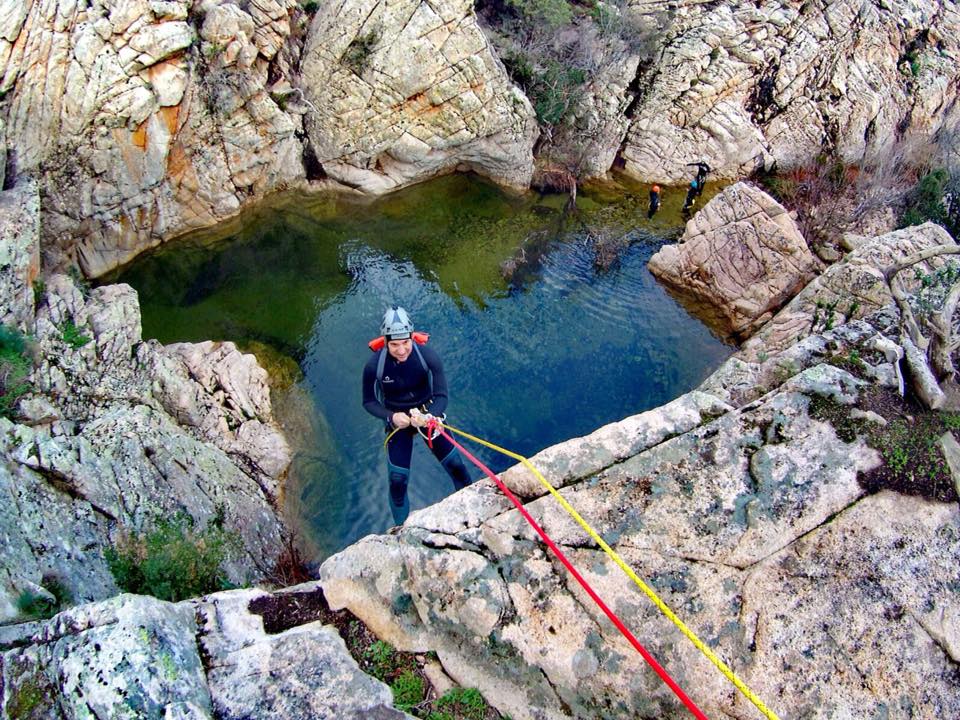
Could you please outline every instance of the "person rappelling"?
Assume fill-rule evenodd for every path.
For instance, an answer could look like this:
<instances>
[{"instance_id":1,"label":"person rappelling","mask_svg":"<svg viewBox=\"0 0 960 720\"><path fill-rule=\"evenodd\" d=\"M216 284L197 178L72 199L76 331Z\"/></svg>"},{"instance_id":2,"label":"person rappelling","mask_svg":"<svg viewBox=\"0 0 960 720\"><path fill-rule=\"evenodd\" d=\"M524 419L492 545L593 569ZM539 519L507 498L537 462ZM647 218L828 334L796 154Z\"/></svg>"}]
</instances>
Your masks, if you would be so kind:
<instances>
[{"instance_id":1,"label":"person rappelling","mask_svg":"<svg viewBox=\"0 0 960 720\"><path fill-rule=\"evenodd\" d=\"M374 354L363 367L363 409L386 423L388 460L389 505L396 525L402 524L410 513L407 494L414 436L426 428L432 417L442 417L447 407L448 391L442 363L437 353L426 344L429 337L426 333L416 332L407 312L401 307L393 306L384 313L380 329L381 335L369 344ZM467 470L457 450L449 440L441 436L424 438L432 452L450 477L456 491L472 483Z\"/></svg>"}]
</instances>

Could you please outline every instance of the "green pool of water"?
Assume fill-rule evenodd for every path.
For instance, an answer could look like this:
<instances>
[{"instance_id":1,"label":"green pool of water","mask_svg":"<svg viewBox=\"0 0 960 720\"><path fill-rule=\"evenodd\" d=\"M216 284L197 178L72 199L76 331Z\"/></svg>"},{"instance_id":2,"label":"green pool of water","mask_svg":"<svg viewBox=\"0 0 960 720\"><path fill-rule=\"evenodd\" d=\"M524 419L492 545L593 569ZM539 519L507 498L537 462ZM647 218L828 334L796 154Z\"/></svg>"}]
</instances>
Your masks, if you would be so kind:
<instances>
[{"instance_id":1,"label":"green pool of water","mask_svg":"<svg viewBox=\"0 0 960 720\"><path fill-rule=\"evenodd\" d=\"M577 214L562 213L565 197L512 196L475 177L454 174L369 203L342 198L280 197L213 236L181 240L142 257L109 280L129 283L139 290L145 336L165 342L228 339L299 366L293 386L274 398L296 450L286 504L322 556L389 526L382 425L360 407L360 374L385 305L404 305L444 360L451 391L449 422L525 455L666 402L694 387L733 350L682 309L654 280L645 267L650 256L679 225L683 190L666 191L662 209L651 223L646 218L646 187L580 195ZM415 448L410 494L413 509L438 501L450 491L450 482L425 448ZM481 448L476 453L498 471L512 463ZM597 264L597 238L606 238L607 262Z\"/></svg>"}]
</instances>

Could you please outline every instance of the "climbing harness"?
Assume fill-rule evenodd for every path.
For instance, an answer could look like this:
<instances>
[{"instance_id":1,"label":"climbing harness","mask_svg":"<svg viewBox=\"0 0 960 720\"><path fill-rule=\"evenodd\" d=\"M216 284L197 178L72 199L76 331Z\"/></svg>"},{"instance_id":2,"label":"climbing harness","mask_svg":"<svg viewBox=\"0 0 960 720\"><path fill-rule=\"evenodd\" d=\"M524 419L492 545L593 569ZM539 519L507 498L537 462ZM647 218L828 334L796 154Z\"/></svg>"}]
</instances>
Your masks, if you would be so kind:
<instances>
[{"instance_id":1,"label":"climbing harness","mask_svg":"<svg viewBox=\"0 0 960 720\"><path fill-rule=\"evenodd\" d=\"M530 462L527 458L432 418L427 426L435 425L440 435L445 437L490 478L511 501L598 605L684 704L697 718L706 717L657 663L588 585L502 481L447 433L448 430L518 461L528 468L551 495L556 498L564 509L657 607L732 684L769 720L779 720L776 714L765 705L727 665L701 641L660 598L595 531Z\"/></svg>"}]
</instances>

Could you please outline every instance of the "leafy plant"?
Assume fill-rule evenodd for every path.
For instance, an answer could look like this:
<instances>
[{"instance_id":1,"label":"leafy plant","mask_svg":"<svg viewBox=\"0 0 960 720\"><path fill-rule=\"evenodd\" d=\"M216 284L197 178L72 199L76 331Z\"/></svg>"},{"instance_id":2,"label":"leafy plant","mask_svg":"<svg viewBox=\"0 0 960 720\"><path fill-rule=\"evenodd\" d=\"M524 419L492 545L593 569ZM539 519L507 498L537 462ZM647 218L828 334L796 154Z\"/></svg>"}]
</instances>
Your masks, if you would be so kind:
<instances>
[{"instance_id":1,"label":"leafy plant","mask_svg":"<svg viewBox=\"0 0 960 720\"><path fill-rule=\"evenodd\" d=\"M152 596L173 602L231 588L222 565L228 554L240 541L235 533L224 531L220 517L213 520L202 530L195 528L192 518L184 513L179 513L169 520L162 520L150 532L123 536L116 546L105 549L105 558L118 586L125 591Z\"/></svg>"},{"instance_id":2,"label":"leafy plant","mask_svg":"<svg viewBox=\"0 0 960 720\"><path fill-rule=\"evenodd\" d=\"M920 224L929 221L939 224L955 236L960 232L960 217L952 216L960 213L950 213L944 201L948 196L948 187L951 180L950 174L945 168L936 168L922 176L915 187L909 193L899 224L901 228Z\"/></svg>"},{"instance_id":3,"label":"leafy plant","mask_svg":"<svg viewBox=\"0 0 960 720\"><path fill-rule=\"evenodd\" d=\"M303 10L308 14L314 14L319 8L319 3L315 0L309 0L303 4Z\"/></svg>"},{"instance_id":4,"label":"leafy plant","mask_svg":"<svg viewBox=\"0 0 960 720\"><path fill-rule=\"evenodd\" d=\"M83 333L72 321L66 320L59 326L61 333L61 340L74 349L78 349L90 342L91 338Z\"/></svg>"},{"instance_id":5,"label":"leafy plant","mask_svg":"<svg viewBox=\"0 0 960 720\"><path fill-rule=\"evenodd\" d=\"M466 720L483 720L487 710L487 704L477 689L453 688L446 693L434 703L435 712L428 716L428 720L444 720L444 715L448 718L462 718Z\"/></svg>"},{"instance_id":6,"label":"leafy plant","mask_svg":"<svg viewBox=\"0 0 960 720\"><path fill-rule=\"evenodd\" d=\"M341 58L341 62L359 75L365 70L369 62L370 57L379 39L379 34L375 31L371 31L364 35L359 35L349 44Z\"/></svg>"},{"instance_id":7,"label":"leafy plant","mask_svg":"<svg viewBox=\"0 0 960 720\"><path fill-rule=\"evenodd\" d=\"M35 305L39 306L46 300L46 283L41 277L33 281L32 287Z\"/></svg>"},{"instance_id":8,"label":"leafy plant","mask_svg":"<svg viewBox=\"0 0 960 720\"><path fill-rule=\"evenodd\" d=\"M558 62L550 62L543 73L539 74L528 89L530 98L540 122L549 125L557 125L567 116L574 105L578 96L578 91L587 78L583 69L567 67Z\"/></svg>"},{"instance_id":9,"label":"leafy plant","mask_svg":"<svg viewBox=\"0 0 960 720\"><path fill-rule=\"evenodd\" d=\"M425 693L425 687L423 679L408 669L400 674L391 684L391 688L394 698L394 704L397 709L406 712L423 701Z\"/></svg>"},{"instance_id":10,"label":"leafy plant","mask_svg":"<svg viewBox=\"0 0 960 720\"><path fill-rule=\"evenodd\" d=\"M369 670L370 674L379 679L384 680L395 671L396 667L395 650L390 644L383 641L378 640L371 645L364 653L366 659L370 665Z\"/></svg>"},{"instance_id":11,"label":"leafy plant","mask_svg":"<svg viewBox=\"0 0 960 720\"><path fill-rule=\"evenodd\" d=\"M567 0L507 0L508 4L516 9L528 22L545 26L548 30L553 30L570 23L573 17L572 7Z\"/></svg>"},{"instance_id":12,"label":"leafy plant","mask_svg":"<svg viewBox=\"0 0 960 720\"><path fill-rule=\"evenodd\" d=\"M17 607L21 614L25 616L40 619L50 618L71 602L71 594L64 584L55 578L43 578L42 585L53 597L52 601L48 595L33 592L29 589L20 593L17 600Z\"/></svg>"},{"instance_id":13,"label":"leafy plant","mask_svg":"<svg viewBox=\"0 0 960 720\"><path fill-rule=\"evenodd\" d=\"M90 282L84 275L80 269L77 266L73 265L68 268L68 274L75 286L80 292L82 296L86 299L89 297L91 289Z\"/></svg>"},{"instance_id":14,"label":"leafy plant","mask_svg":"<svg viewBox=\"0 0 960 720\"><path fill-rule=\"evenodd\" d=\"M27 348L26 338L16 328L5 325L0 325L0 416L11 418L18 399L31 390L31 386L27 379L32 367Z\"/></svg>"}]
</instances>

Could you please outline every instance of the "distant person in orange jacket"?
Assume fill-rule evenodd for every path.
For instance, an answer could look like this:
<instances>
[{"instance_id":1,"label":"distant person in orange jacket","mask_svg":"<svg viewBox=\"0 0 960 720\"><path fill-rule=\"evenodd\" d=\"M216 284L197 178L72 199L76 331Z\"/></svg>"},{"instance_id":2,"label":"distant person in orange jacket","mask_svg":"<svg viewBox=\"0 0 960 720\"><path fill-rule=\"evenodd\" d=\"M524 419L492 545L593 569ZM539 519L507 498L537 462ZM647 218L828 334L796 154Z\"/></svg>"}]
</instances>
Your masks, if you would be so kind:
<instances>
[{"instance_id":1,"label":"distant person in orange jacket","mask_svg":"<svg viewBox=\"0 0 960 720\"><path fill-rule=\"evenodd\" d=\"M648 219L651 219L658 210L660 205L660 194L661 190L659 185L654 184L651 189L649 196L649 207L647 215Z\"/></svg>"}]
</instances>

